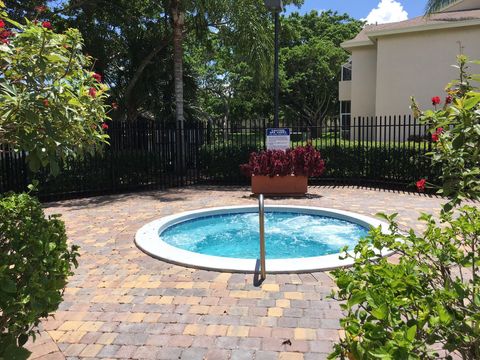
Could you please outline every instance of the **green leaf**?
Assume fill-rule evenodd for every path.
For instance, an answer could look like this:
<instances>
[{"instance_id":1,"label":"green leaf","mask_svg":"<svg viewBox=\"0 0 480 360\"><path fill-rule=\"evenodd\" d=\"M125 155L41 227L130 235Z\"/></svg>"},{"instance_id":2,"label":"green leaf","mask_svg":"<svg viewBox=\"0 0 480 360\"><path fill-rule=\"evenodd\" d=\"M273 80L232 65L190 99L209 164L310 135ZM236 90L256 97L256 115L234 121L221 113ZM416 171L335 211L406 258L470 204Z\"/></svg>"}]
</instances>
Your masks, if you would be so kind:
<instances>
[{"instance_id":1,"label":"green leaf","mask_svg":"<svg viewBox=\"0 0 480 360\"><path fill-rule=\"evenodd\" d=\"M417 326L416 324L410 327L409 327L406 333L406 338L411 342L415 340L415 338L417 331Z\"/></svg>"},{"instance_id":2,"label":"green leaf","mask_svg":"<svg viewBox=\"0 0 480 360\"><path fill-rule=\"evenodd\" d=\"M465 100L464 105L464 109L466 110L470 110L476 106L480 101L480 96L474 96Z\"/></svg>"},{"instance_id":3,"label":"green leaf","mask_svg":"<svg viewBox=\"0 0 480 360\"><path fill-rule=\"evenodd\" d=\"M452 146L454 150L457 150L464 146L465 142L465 134L463 133L461 133L457 136L456 136L452 142Z\"/></svg>"},{"instance_id":4,"label":"green leaf","mask_svg":"<svg viewBox=\"0 0 480 360\"><path fill-rule=\"evenodd\" d=\"M451 316L448 312L441 304L437 305L437 310L439 317L441 323L445 324L449 324L451 320Z\"/></svg>"},{"instance_id":5,"label":"green leaf","mask_svg":"<svg viewBox=\"0 0 480 360\"><path fill-rule=\"evenodd\" d=\"M51 54L49 55L45 55L45 58L50 62L65 62L69 59L59 54Z\"/></svg>"},{"instance_id":6,"label":"green leaf","mask_svg":"<svg viewBox=\"0 0 480 360\"><path fill-rule=\"evenodd\" d=\"M372 311L371 312L374 317L380 320L382 320L386 318L388 314L388 308L387 304L382 304L382 305L376 308L372 309Z\"/></svg>"},{"instance_id":7,"label":"green leaf","mask_svg":"<svg viewBox=\"0 0 480 360\"><path fill-rule=\"evenodd\" d=\"M26 334L21 334L18 338L18 345L22 347L28 340L29 338L30 337Z\"/></svg>"},{"instance_id":8,"label":"green leaf","mask_svg":"<svg viewBox=\"0 0 480 360\"><path fill-rule=\"evenodd\" d=\"M57 176L60 172L60 168L58 163L55 159L51 158L49 163L50 165L50 171L53 176Z\"/></svg>"},{"instance_id":9,"label":"green leaf","mask_svg":"<svg viewBox=\"0 0 480 360\"><path fill-rule=\"evenodd\" d=\"M13 294L11 293L16 293L17 289L15 282L8 278L2 278L0 284L0 289L5 292L8 293Z\"/></svg>"},{"instance_id":10,"label":"green leaf","mask_svg":"<svg viewBox=\"0 0 480 360\"><path fill-rule=\"evenodd\" d=\"M375 351L371 351L369 352L371 356L375 357L373 358L386 359L393 359L391 354L384 349L376 349Z\"/></svg>"},{"instance_id":11,"label":"green leaf","mask_svg":"<svg viewBox=\"0 0 480 360\"><path fill-rule=\"evenodd\" d=\"M27 156L27 160L29 167L32 171L33 172L38 172L38 170L42 167L42 163L38 156L37 157L37 153L35 151L33 152Z\"/></svg>"},{"instance_id":12,"label":"green leaf","mask_svg":"<svg viewBox=\"0 0 480 360\"><path fill-rule=\"evenodd\" d=\"M363 302L366 298L366 292L364 291L358 290L354 292L348 301L348 305L351 307L358 304Z\"/></svg>"},{"instance_id":13,"label":"green leaf","mask_svg":"<svg viewBox=\"0 0 480 360\"><path fill-rule=\"evenodd\" d=\"M5 349L4 354L7 355L3 358L10 360L27 360L31 354L31 352L26 349L22 347L18 347L12 344Z\"/></svg>"}]
</instances>

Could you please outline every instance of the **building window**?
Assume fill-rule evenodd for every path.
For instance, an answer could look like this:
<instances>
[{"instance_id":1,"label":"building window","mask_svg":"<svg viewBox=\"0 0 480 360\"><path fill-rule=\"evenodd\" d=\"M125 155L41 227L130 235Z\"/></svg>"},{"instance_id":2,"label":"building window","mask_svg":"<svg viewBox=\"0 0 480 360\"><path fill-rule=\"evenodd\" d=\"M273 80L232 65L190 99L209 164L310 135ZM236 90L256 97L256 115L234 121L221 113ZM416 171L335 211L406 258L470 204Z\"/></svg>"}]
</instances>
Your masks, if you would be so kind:
<instances>
[{"instance_id":1,"label":"building window","mask_svg":"<svg viewBox=\"0 0 480 360\"><path fill-rule=\"evenodd\" d=\"M351 58L348 62L343 65L342 66L341 77L341 81L351 81L352 79L352 63Z\"/></svg>"},{"instance_id":2,"label":"building window","mask_svg":"<svg viewBox=\"0 0 480 360\"><path fill-rule=\"evenodd\" d=\"M345 139L350 137L351 117L351 101L341 101L340 104L340 117L341 131L342 135Z\"/></svg>"}]
</instances>

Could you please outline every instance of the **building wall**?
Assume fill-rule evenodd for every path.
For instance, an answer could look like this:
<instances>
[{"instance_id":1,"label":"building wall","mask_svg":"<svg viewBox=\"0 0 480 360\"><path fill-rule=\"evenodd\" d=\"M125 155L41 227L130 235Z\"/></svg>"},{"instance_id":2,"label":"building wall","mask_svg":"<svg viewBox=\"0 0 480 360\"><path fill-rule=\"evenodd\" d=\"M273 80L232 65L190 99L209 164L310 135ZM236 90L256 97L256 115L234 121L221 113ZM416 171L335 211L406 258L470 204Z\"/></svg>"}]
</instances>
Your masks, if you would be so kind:
<instances>
[{"instance_id":1,"label":"building wall","mask_svg":"<svg viewBox=\"0 0 480 360\"><path fill-rule=\"evenodd\" d=\"M460 1L457 3L451 6L446 8L445 11L451 12L452 11L459 11L466 10L479 9L480 7L480 0L463 0L465 1Z\"/></svg>"},{"instance_id":2,"label":"building wall","mask_svg":"<svg viewBox=\"0 0 480 360\"><path fill-rule=\"evenodd\" d=\"M352 54L352 80L351 87L352 109L352 117L365 116L375 116L376 85L377 53L376 47L372 46L370 47L362 47L353 49Z\"/></svg>"},{"instance_id":3,"label":"building wall","mask_svg":"<svg viewBox=\"0 0 480 360\"><path fill-rule=\"evenodd\" d=\"M460 51L460 40L463 53L473 59L480 59L480 26L457 29L437 30L387 36L378 39L377 44L378 55L376 61L377 66L376 81L376 103L375 112L376 116L409 114L410 96L414 96L422 109L431 108L431 97L436 96L445 97L445 86L452 80L458 78L458 70L451 66L456 63L456 58ZM352 92L352 106L358 111L363 106L371 107L371 102L365 100L365 96L355 97L360 92ZM471 70L480 74L480 68L472 66ZM358 87L359 84L353 84L353 88ZM366 105L359 104L366 101ZM355 55L353 64L355 68ZM355 80L356 70L353 74Z\"/></svg>"}]
</instances>

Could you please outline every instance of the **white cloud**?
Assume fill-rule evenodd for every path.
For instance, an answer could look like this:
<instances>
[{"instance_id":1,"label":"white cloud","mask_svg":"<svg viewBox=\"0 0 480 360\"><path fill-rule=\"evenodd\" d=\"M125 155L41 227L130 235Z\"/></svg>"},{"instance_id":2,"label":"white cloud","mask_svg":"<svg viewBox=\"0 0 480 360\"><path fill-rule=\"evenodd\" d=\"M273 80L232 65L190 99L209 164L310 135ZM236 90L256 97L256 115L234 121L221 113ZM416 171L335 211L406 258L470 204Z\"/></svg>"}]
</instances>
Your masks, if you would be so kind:
<instances>
[{"instance_id":1,"label":"white cloud","mask_svg":"<svg viewBox=\"0 0 480 360\"><path fill-rule=\"evenodd\" d=\"M380 0L378 6L370 11L369 15L364 19L368 24L387 23L401 21L408 19L408 13L404 10L403 6L399 1L391 0Z\"/></svg>"}]
</instances>

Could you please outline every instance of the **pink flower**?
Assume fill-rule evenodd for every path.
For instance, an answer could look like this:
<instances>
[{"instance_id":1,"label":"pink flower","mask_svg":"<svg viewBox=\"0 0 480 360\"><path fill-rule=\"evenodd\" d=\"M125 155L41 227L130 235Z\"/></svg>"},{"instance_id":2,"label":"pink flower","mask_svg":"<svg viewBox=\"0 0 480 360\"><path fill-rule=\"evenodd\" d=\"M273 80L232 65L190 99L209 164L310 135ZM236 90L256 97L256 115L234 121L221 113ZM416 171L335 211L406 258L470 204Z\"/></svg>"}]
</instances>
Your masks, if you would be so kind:
<instances>
[{"instance_id":1,"label":"pink flower","mask_svg":"<svg viewBox=\"0 0 480 360\"><path fill-rule=\"evenodd\" d=\"M0 20L0 28L5 28L5 22L2 20Z\"/></svg>"},{"instance_id":2,"label":"pink flower","mask_svg":"<svg viewBox=\"0 0 480 360\"><path fill-rule=\"evenodd\" d=\"M47 21L43 21L42 23L42 27L48 29L48 30L52 30L52 27L51 22Z\"/></svg>"},{"instance_id":3,"label":"pink flower","mask_svg":"<svg viewBox=\"0 0 480 360\"><path fill-rule=\"evenodd\" d=\"M445 104L447 104L447 105L451 103L452 103L453 99L454 98L450 95L448 95L445 100Z\"/></svg>"},{"instance_id":4,"label":"pink flower","mask_svg":"<svg viewBox=\"0 0 480 360\"><path fill-rule=\"evenodd\" d=\"M103 122L101 126L103 130L107 130L109 128L108 124L104 123Z\"/></svg>"},{"instance_id":5,"label":"pink flower","mask_svg":"<svg viewBox=\"0 0 480 360\"><path fill-rule=\"evenodd\" d=\"M416 186L418 191L421 192L423 192L425 189L426 179L420 179L420 180L416 182Z\"/></svg>"},{"instance_id":6,"label":"pink flower","mask_svg":"<svg viewBox=\"0 0 480 360\"><path fill-rule=\"evenodd\" d=\"M101 82L102 81L102 77L101 75L97 73L93 73L92 76L97 82Z\"/></svg>"},{"instance_id":7,"label":"pink flower","mask_svg":"<svg viewBox=\"0 0 480 360\"><path fill-rule=\"evenodd\" d=\"M431 102L432 100L432 105L435 106L441 103L441 100L439 96L434 96L436 97L432 97Z\"/></svg>"},{"instance_id":8,"label":"pink flower","mask_svg":"<svg viewBox=\"0 0 480 360\"><path fill-rule=\"evenodd\" d=\"M97 90L95 88L91 87L89 90L89 95L94 98L95 98L97 94Z\"/></svg>"}]
</instances>

